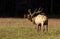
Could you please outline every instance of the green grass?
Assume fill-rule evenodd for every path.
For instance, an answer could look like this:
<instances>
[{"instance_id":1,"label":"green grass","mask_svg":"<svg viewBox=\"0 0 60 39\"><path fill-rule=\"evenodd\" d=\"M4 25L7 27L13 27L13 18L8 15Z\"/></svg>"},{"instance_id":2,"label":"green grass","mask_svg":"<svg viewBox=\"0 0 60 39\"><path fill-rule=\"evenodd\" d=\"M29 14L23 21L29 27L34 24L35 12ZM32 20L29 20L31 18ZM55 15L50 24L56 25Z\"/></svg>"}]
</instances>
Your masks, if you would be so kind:
<instances>
[{"instance_id":1,"label":"green grass","mask_svg":"<svg viewBox=\"0 0 60 39\"><path fill-rule=\"evenodd\" d=\"M51 29L50 31L50 28L47 34L45 33L43 33L43 34L39 32L39 34L36 29L27 27L22 27L10 26L0 26L0 39L60 39L60 30L55 29Z\"/></svg>"}]
</instances>

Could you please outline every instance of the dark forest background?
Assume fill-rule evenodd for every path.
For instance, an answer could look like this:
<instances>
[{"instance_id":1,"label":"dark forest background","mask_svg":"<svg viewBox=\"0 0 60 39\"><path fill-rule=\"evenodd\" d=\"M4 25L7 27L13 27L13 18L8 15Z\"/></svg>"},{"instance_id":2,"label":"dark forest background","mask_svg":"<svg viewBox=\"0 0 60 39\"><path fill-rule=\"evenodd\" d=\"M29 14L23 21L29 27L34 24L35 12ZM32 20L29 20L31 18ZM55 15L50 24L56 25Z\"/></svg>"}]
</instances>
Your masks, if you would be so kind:
<instances>
[{"instance_id":1,"label":"dark forest background","mask_svg":"<svg viewBox=\"0 0 60 39\"><path fill-rule=\"evenodd\" d=\"M44 12L45 12L46 16L47 14L49 18L50 17L51 19L51 17L54 18L60 18L60 4L59 0L0 0L0 17L18 17L23 18L24 14L25 14L29 13L26 11L31 8L32 10L32 11L37 8L42 7Z\"/></svg>"}]
</instances>

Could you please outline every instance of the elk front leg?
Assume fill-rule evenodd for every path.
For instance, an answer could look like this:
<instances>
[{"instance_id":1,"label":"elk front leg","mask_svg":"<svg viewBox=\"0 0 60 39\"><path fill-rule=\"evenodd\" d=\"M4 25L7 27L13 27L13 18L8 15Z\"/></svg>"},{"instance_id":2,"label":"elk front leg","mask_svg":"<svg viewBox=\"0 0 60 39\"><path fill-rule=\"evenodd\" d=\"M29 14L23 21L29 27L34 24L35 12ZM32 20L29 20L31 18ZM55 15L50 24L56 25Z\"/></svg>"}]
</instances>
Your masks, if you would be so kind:
<instances>
[{"instance_id":1,"label":"elk front leg","mask_svg":"<svg viewBox=\"0 0 60 39\"><path fill-rule=\"evenodd\" d=\"M42 33L44 28L43 27L43 21L41 24L41 29Z\"/></svg>"}]
</instances>

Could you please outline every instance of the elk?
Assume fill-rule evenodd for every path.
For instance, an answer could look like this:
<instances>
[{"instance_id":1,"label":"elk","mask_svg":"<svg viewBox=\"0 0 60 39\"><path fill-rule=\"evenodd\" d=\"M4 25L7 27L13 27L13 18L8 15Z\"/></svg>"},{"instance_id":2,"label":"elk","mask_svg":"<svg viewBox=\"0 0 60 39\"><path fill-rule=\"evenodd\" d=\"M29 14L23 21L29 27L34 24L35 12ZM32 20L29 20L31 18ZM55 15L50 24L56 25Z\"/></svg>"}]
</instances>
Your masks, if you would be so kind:
<instances>
[{"instance_id":1,"label":"elk","mask_svg":"<svg viewBox=\"0 0 60 39\"><path fill-rule=\"evenodd\" d=\"M28 19L39 27L38 28L37 30L40 31L38 30L45 31L45 30L48 31L48 20L47 16L43 13L41 8L40 8L37 10L36 8L32 14L31 9L28 9L28 13L29 13L27 16ZM46 29L45 26L44 25L46 25Z\"/></svg>"}]
</instances>

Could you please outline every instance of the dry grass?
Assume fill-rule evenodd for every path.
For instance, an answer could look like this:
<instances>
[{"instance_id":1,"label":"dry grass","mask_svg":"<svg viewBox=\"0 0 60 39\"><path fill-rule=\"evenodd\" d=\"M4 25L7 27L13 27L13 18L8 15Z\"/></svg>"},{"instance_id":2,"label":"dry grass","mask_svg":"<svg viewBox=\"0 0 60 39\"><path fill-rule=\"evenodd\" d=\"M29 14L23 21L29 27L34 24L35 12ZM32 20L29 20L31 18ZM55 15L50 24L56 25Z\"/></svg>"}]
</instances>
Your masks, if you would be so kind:
<instances>
[{"instance_id":1,"label":"dry grass","mask_svg":"<svg viewBox=\"0 0 60 39\"><path fill-rule=\"evenodd\" d=\"M37 26L33 24L33 23L26 19L16 18L0 18L0 26L16 26L23 27L21 26L26 27L26 26L29 27L33 27ZM49 19L48 22L49 29L59 29L60 27L60 19Z\"/></svg>"},{"instance_id":2,"label":"dry grass","mask_svg":"<svg viewBox=\"0 0 60 39\"><path fill-rule=\"evenodd\" d=\"M37 28L37 26L33 24L33 23L26 19L16 18L0 18L0 39L60 39L60 19L50 19L48 20L49 30L48 34L43 33L45 34L40 33L39 34L35 28L36 26Z\"/></svg>"}]
</instances>

